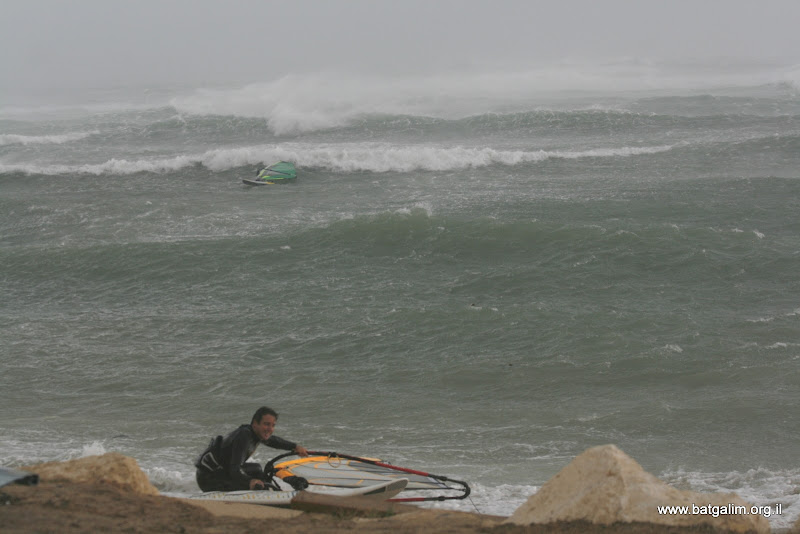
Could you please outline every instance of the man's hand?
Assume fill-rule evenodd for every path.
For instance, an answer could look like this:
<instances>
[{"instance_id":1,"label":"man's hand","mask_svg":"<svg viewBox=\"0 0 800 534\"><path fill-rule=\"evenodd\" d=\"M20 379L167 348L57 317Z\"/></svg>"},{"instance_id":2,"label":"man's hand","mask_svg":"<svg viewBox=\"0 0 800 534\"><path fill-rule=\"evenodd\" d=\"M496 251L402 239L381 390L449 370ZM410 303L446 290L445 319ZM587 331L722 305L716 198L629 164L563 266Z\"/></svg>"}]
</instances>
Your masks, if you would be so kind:
<instances>
[{"instance_id":1,"label":"man's hand","mask_svg":"<svg viewBox=\"0 0 800 534\"><path fill-rule=\"evenodd\" d=\"M309 454L306 448L302 446L298 445L295 449L294 452L298 455L302 457L307 457L310 455Z\"/></svg>"},{"instance_id":2,"label":"man's hand","mask_svg":"<svg viewBox=\"0 0 800 534\"><path fill-rule=\"evenodd\" d=\"M249 486L250 490L254 490L258 489L261 490L265 489L264 481L257 479L254 478L250 480Z\"/></svg>"},{"instance_id":3,"label":"man's hand","mask_svg":"<svg viewBox=\"0 0 800 534\"><path fill-rule=\"evenodd\" d=\"M284 478L283 477L283 481L290 485L293 489L301 491L307 489L309 486L308 480L302 477L293 476L289 476Z\"/></svg>"}]
</instances>

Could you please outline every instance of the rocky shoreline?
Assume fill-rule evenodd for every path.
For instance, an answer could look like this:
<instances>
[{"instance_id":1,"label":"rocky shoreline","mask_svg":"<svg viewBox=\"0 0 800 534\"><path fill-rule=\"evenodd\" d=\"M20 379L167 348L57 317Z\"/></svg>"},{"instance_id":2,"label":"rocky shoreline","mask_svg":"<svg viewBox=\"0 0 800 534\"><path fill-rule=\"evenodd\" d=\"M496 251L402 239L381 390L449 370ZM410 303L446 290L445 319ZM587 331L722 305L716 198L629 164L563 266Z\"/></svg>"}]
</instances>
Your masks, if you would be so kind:
<instances>
[{"instance_id":1,"label":"rocky shoreline","mask_svg":"<svg viewBox=\"0 0 800 534\"><path fill-rule=\"evenodd\" d=\"M602 533L770 533L769 523L762 515L748 513L690 514L664 514L657 511L656 506L681 506L692 502L709 506L730 506L732 511L749 509L750 505L732 494L700 494L676 490L645 471L634 461L613 445L591 448L577 457L508 518L462 512L416 508L407 505L367 509L357 503L344 502L301 509L198 501L161 496L132 458L113 453L66 462L43 464L26 468L40 474L40 483L35 486L9 485L0 488L0 524L4 533L54 532L83 533L103 531L201 533L250 532L321 533L367 532L420 533ZM790 532L800 532L799 523Z\"/></svg>"}]
</instances>

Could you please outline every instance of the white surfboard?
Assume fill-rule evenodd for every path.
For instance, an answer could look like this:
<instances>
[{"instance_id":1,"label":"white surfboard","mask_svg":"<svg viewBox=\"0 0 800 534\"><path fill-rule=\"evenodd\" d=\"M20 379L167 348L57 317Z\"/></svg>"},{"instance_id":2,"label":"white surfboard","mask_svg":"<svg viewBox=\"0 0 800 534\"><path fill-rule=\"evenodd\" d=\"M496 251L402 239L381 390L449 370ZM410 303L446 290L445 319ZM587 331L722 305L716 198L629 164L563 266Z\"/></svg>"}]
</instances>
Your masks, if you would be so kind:
<instances>
[{"instance_id":1,"label":"white surfboard","mask_svg":"<svg viewBox=\"0 0 800 534\"><path fill-rule=\"evenodd\" d=\"M301 491L271 491L265 490L261 491L208 492L190 497L192 499L208 500L215 501L280 506L288 506L294 497L301 493ZM403 478L361 488L321 492L311 492L340 497L359 497L377 501L381 501L392 498L405 489L408 483L408 479Z\"/></svg>"}]
</instances>

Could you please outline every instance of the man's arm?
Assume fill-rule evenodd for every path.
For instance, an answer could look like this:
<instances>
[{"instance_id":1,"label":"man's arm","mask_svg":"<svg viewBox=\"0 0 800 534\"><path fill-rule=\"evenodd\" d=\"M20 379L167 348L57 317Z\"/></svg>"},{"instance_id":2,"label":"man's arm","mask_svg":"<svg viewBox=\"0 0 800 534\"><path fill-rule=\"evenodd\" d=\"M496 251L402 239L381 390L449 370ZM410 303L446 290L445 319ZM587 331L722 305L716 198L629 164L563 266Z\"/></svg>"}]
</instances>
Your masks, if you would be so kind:
<instances>
[{"instance_id":1,"label":"man's arm","mask_svg":"<svg viewBox=\"0 0 800 534\"><path fill-rule=\"evenodd\" d=\"M304 457L308 456L308 451L303 447L297 444L274 435L272 435L265 443L265 445L276 449L296 452L299 456Z\"/></svg>"}]
</instances>

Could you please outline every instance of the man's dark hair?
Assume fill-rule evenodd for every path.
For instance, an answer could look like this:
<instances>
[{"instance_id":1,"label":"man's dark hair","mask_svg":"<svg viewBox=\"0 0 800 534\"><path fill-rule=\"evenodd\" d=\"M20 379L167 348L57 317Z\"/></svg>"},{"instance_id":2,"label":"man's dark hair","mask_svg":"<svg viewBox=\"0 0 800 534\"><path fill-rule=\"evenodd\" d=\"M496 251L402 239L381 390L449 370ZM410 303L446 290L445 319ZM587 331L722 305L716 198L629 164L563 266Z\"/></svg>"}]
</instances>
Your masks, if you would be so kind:
<instances>
[{"instance_id":1,"label":"man's dark hair","mask_svg":"<svg viewBox=\"0 0 800 534\"><path fill-rule=\"evenodd\" d=\"M272 415L277 421L278 417L278 413L270 407L262 406L256 411L251 420L251 424L255 422L260 422L264 415Z\"/></svg>"}]
</instances>

